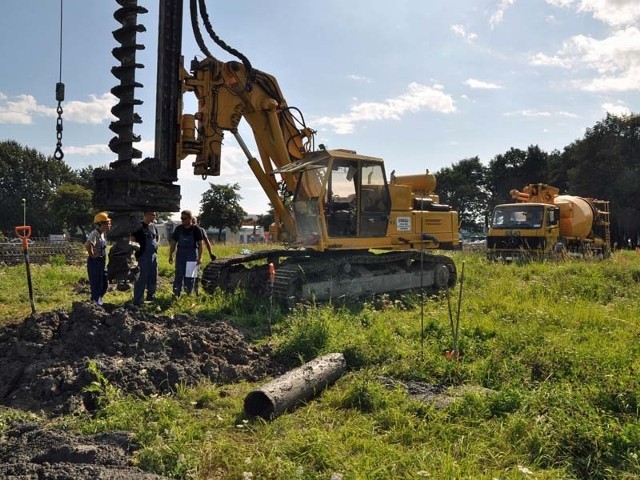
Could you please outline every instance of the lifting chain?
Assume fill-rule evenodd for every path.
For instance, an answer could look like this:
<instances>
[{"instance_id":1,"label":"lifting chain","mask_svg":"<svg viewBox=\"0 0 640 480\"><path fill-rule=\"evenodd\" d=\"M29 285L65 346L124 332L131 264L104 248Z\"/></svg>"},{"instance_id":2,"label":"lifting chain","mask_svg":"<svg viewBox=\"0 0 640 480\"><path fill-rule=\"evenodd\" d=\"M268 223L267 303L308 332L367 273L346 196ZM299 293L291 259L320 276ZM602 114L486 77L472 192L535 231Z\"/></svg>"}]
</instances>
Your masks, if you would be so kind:
<instances>
[{"instance_id":1,"label":"lifting chain","mask_svg":"<svg viewBox=\"0 0 640 480\"><path fill-rule=\"evenodd\" d=\"M56 125L56 136L57 140L56 147L54 154L54 158L57 160L62 160L64 156L62 149L62 143L63 121L62 117L63 109L61 104L64 99L64 83L58 82L56 85L56 100L58 101L58 105L56 111L58 115Z\"/></svg>"},{"instance_id":2,"label":"lifting chain","mask_svg":"<svg viewBox=\"0 0 640 480\"><path fill-rule=\"evenodd\" d=\"M63 127L62 112L63 114L62 104L65 94L65 87L63 82L62 84L62 45L63 23L63 0L60 0L60 33L59 56L59 82L56 83L56 100L58 104L56 111L58 115L56 125L56 136L57 140L56 147L54 154L54 158L57 160L62 160L64 156L62 149L62 137Z\"/></svg>"}]
</instances>

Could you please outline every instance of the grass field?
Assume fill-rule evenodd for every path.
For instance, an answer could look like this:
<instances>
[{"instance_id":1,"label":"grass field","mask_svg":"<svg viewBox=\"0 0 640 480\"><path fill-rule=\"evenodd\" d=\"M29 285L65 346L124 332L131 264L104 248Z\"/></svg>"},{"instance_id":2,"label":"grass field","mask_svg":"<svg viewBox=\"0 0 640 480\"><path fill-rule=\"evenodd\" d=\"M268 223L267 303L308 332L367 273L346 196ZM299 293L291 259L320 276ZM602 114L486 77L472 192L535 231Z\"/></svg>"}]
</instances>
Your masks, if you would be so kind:
<instances>
[{"instance_id":1,"label":"grass field","mask_svg":"<svg viewBox=\"0 0 640 480\"><path fill-rule=\"evenodd\" d=\"M368 301L351 307L329 305L299 308L286 314L270 307L268 301L250 300L246 292L203 294L170 303L171 266L166 262L167 250L160 250L161 313L170 314L186 310L205 319L223 319L247 332L256 344L271 344L276 354L294 366L327 352L343 352L351 369L337 383L304 406L269 421L245 419L242 414L244 396L258 385L251 384L179 386L171 397L140 398L112 392L96 416L65 417L47 421L59 427L85 433L128 429L143 446L136 459L143 469L175 478L368 480L373 479L505 479L640 478L640 255L632 251L618 251L609 261L511 264L488 263L480 254L453 254L459 270L465 269L459 329L458 359L444 355L453 345L450 306L455 324L460 287L451 292L450 303L444 295L422 299L418 295ZM37 307L40 311L71 307L72 302L87 299L85 267L48 265L31 267ZM0 268L0 323L18 322L30 313L24 265ZM386 387L380 378L471 387L445 408L415 400L402 389ZM29 414L0 407L0 432L12 421ZM107 302L123 304L131 298L130 292L109 292ZM225 255L232 252L216 246L216 254Z\"/></svg>"}]
</instances>

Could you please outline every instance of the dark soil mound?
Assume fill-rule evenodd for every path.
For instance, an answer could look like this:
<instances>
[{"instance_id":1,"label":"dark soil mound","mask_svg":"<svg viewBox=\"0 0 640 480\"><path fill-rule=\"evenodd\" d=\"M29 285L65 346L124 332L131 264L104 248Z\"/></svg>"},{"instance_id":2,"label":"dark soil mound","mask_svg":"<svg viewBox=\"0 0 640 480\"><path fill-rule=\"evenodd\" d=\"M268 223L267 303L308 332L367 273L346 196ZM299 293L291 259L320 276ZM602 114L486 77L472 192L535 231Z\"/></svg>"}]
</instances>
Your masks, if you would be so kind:
<instances>
[{"instance_id":1,"label":"dark soil mound","mask_svg":"<svg viewBox=\"0 0 640 480\"><path fill-rule=\"evenodd\" d=\"M109 480L151 480L164 478L143 471L131 465L129 456L137 447L127 432L116 432L91 436L75 437L60 431L44 429L33 424L27 424L14 427L0 436L0 478L14 480L38 480L42 479L69 480L86 479Z\"/></svg>"},{"instance_id":2,"label":"dark soil mound","mask_svg":"<svg viewBox=\"0 0 640 480\"><path fill-rule=\"evenodd\" d=\"M173 317L150 315L138 310L98 306L91 303L76 303L70 313L61 311L32 315L19 324L0 328L0 405L52 415L94 410L97 406L95 394L86 392L86 387L98 379L88 366L94 362L101 377L123 393L145 395L171 393L179 385L193 385L205 381L222 384L245 380L256 381L268 375L278 375L284 370L271 360L267 351L260 351L250 346L242 334L227 323L201 321L185 314ZM0 478L31 479L152 479L161 477L145 473L131 466L130 454L137 448L126 431L86 437L75 436L34 424L18 425L0 433Z\"/></svg>"},{"instance_id":3,"label":"dark soil mound","mask_svg":"<svg viewBox=\"0 0 640 480\"><path fill-rule=\"evenodd\" d=\"M223 384L243 380L258 380L269 374L277 374L280 368L272 362L267 353L258 351L250 346L238 330L224 322L203 322L187 315L177 315L173 318L145 314L141 312L120 308L109 311L90 303L76 303L70 313L63 311L33 315L20 324L0 329L0 403L10 407L53 414L64 414L95 407L94 398L82 391L97 378L87 367L92 360L109 383L125 393L136 393L145 395L170 392L180 385L193 385L205 380Z\"/></svg>"}]
</instances>

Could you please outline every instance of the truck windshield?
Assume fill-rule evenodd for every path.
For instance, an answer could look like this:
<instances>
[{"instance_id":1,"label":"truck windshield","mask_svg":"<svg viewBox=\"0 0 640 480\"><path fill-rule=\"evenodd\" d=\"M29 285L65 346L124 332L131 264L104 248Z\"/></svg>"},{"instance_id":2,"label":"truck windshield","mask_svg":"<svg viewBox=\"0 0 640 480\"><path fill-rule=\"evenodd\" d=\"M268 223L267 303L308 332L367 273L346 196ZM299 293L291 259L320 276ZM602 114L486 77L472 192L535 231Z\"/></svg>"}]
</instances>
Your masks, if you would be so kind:
<instances>
[{"instance_id":1,"label":"truck windshield","mask_svg":"<svg viewBox=\"0 0 640 480\"><path fill-rule=\"evenodd\" d=\"M532 229L539 228L543 225L544 211L544 207L540 205L514 204L510 205L497 206L494 210L491 223L491 227L495 229Z\"/></svg>"}]
</instances>

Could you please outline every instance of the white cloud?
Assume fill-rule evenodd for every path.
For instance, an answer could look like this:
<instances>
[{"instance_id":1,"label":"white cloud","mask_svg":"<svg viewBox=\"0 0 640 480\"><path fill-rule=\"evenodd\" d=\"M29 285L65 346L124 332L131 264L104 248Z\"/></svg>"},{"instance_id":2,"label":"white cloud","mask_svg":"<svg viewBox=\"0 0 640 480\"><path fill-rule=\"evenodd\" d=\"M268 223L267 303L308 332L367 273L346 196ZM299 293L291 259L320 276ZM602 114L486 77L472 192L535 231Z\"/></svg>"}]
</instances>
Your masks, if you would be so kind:
<instances>
[{"instance_id":1,"label":"white cloud","mask_svg":"<svg viewBox=\"0 0 640 480\"><path fill-rule=\"evenodd\" d=\"M631 110L623 105L608 103L602 105L603 110L606 112L616 116L627 116L631 114Z\"/></svg>"},{"instance_id":2,"label":"white cloud","mask_svg":"<svg viewBox=\"0 0 640 480\"><path fill-rule=\"evenodd\" d=\"M141 140L141 141L133 144L134 148L139 149L142 153L143 158L148 157L153 157L155 153L155 140Z\"/></svg>"},{"instance_id":3,"label":"white cloud","mask_svg":"<svg viewBox=\"0 0 640 480\"><path fill-rule=\"evenodd\" d=\"M107 144L89 144L91 145L75 146L66 146L63 148L65 156L66 155L91 156L97 154L107 154L112 153Z\"/></svg>"},{"instance_id":4,"label":"white cloud","mask_svg":"<svg viewBox=\"0 0 640 480\"><path fill-rule=\"evenodd\" d=\"M574 3L574 0L546 0L546 3L556 7L567 7Z\"/></svg>"},{"instance_id":5,"label":"white cloud","mask_svg":"<svg viewBox=\"0 0 640 480\"><path fill-rule=\"evenodd\" d=\"M584 11L592 13L594 18L604 22L609 25L615 27L631 25L640 20L640 6L637 0L581 0L577 11Z\"/></svg>"},{"instance_id":6,"label":"white cloud","mask_svg":"<svg viewBox=\"0 0 640 480\"><path fill-rule=\"evenodd\" d=\"M530 64L537 66L549 66L556 67L569 68L571 65L568 59L564 59L557 56L549 56L545 54L541 53L536 54L530 58Z\"/></svg>"},{"instance_id":7,"label":"white cloud","mask_svg":"<svg viewBox=\"0 0 640 480\"><path fill-rule=\"evenodd\" d=\"M525 109L525 110L510 112L505 113L504 116L513 116L534 117L549 117L553 115L549 112L545 112Z\"/></svg>"},{"instance_id":8,"label":"white cloud","mask_svg":"<svg viewBox=\"0 0 640 480\"><path fill-rule=\"evenodd\" d=\"M408 92L396 97L380 102L367 102L358 104L351 107L349 113L333 117L322 117L314 120L312 125L326 125L333 129L334 133L345 134L353 132L357 123L367 121L392 119L399 120L405 113L413 113L424 110L429 110L441 113L451 113L456 111L453 98L442 91L442 87L435 85L430 87L413 82L408 87Z\"/></svg>"},{"instance_id":9,"label":"white cloud","mask_svg":"<svg viewBox=\"0 0 640 480\"><path fill-rule=\"evenodd\" d=\"M588 80L579 80L575 82L578 87L588 91L627 91L640 90L640 30L636 27L629 27L623 30L616 31L610 36L601 40L582 35L574 36L566 42L559 54L567 58L572 58L574 62L579 63L591 70L595 70L600 77Z\"/></svg>"},{"instance_id":10,"label":"white cloud","mask_svg":"<svg viewBox=\"0 0 640 480\"><path fill-rule=\"evenodd\" d=\"M609 37L598 39L584 35L575 35L564 42L562 47L553 57L539 52L530 61L531 65L566 67L576 68L574 79L578 73L577 68L581 67L595 72L596 76L592 78L576 79L571 83L577 88L588 91L606 92L611 91L629 91L640 90L640 30L636 27L629 27L614 32Z\"/></svg>"},{"instance_id":11,"label":"white cloud","mask_svg":"<svg viewBox=\"0 0 640 480\"><path fill-rule=\"evenodd\" d=\"M518 111L503 113L504 116L511 116L534 117L551 117L556 116L570 118L578 118L577 115L569 112L561 111L554 112L533 110L529 109L526 109Z\"/></svg>"},{"instance_id":12,"label":"white cloud","mask_svg":"<svg viewBox=\"0 0 640 480\"><path fill-rule=\"evenodd\" d=\"M99 124L105 121L112 121L115 119L109 110L118 102L118 99L110 93L106 93L100 96L90 95L90 101L86 102L76 101L72 101L66 104L63 103L63 115L66 120L83 124Z\"/></svg>"},{"instance_id":13,"label":"white cloud","mask_svg":"<svg viewBox=\"0 0 640 480\"><path fill-rule=\"evenodd\" d=\"M56 116L55 109L39 105L36 100L32 95L18 95L14 100L10 100L5 94L0 95L0 124L15 124L28 125L32 124L34 115L43 116Z\"/></svg>"},{"instance_id":14,"label":"white cloud","mask_svg":"<svg viewBox=\"0 0 640 480\"><path fill-rule=\"evenodd\" d=\"M22 94L11 99L4 94L0 94L0 124L14 124L31 125L36 117L56 117L57 113L55 108L39 104L33 95ZM64 120L84 124L99 124L107 120L114 120L109 110L118 101L110 92L99 96L91 95L89 102L73 101L62 104Z\"/></svg>"},{"instance_id":15,"label":"white cloud","mask_svg":"<svg viewBox=\"0 0 640 480\"><path fill-rule=\"evenodd\" d=\"M497 10L492 15L489 20L491 28L493 28L497 25L502 22L504 15L505 11L511 6L515 3L515 0L500 0L498 4Z\"/></svg>"},{"instance_id":16,"label":"white cloud","mask_svg":"<svg viewBox=\"0 0 640 480\"><path fill-rule=\"evenodd\" d=\"M596 19L614 27L625 26L629 26L640 20L640 9L637 0L546 0L546 3L555 7L566 8L574 6L577 12L588 12Z\"/></svg>"},{"instance_id":17,"label":"white cloud","mask_svg":"<svg viewBox=\"0 0 640 480\"><path fill-rule=\"evenodd\" d=\"M450 26L450 30L456 35L469 41L473 41L473 40L477 39L478 35L474 33L470 32L467 32L464 26L457 24Z\"/></svg>"},{"instance_id":18,"label":"white cloud","mask_svg":"<svg viewBox=\"0 0 640 480\"><path fill-rule=\"evenodd\" d=\"M359 75L354 74L350 74L346 76L348 77L347 78L352 80L357 81L368 83L371 83L371 79L367 77Z\"/></svg>"},{"instance_id":19,"label":"white cloud","mask_svg":"<svg viewBox=\"0 0 640 480\"><path fill-rule=\"evenodd\" d=\"M501 89L505 88L500 85L469 78L463 83L473 89Z\"/></svg>"},{"instance_id":20,"label":"white cloud","mask_svg":"<svg viewBox=\"0 0 640 480\"><path fill-rule=\"evenodd\" d=\"M199 212L202 194L210 188L210 184L233 184L237 183L241 186L242 205L249 213L266 212L268 200L263 190L259 185L253 173L248 166L246 157L240 147L233 145L235 140L231 140L222 147L222 163L220 176L209 176L205 181L198 175L194 175L191 164L196 158L192 155L187 156L182 162L178 172L178 182L181 187L181 209L189 209L195 212ZM252 154L257 157L258 153L252 149Z\"/></svg>"},{"instance_id":21,"label":"white cloud","mask_svg":"<svg viewBox=\"0 0 640 480\"><path fill-rule=\"evenodd\" d=\"M569 118L578 118L580 117L576 114L570 112L562 111L557 111L559 112L555 112L554 115Z\"/></svg>"}]
</instances>

